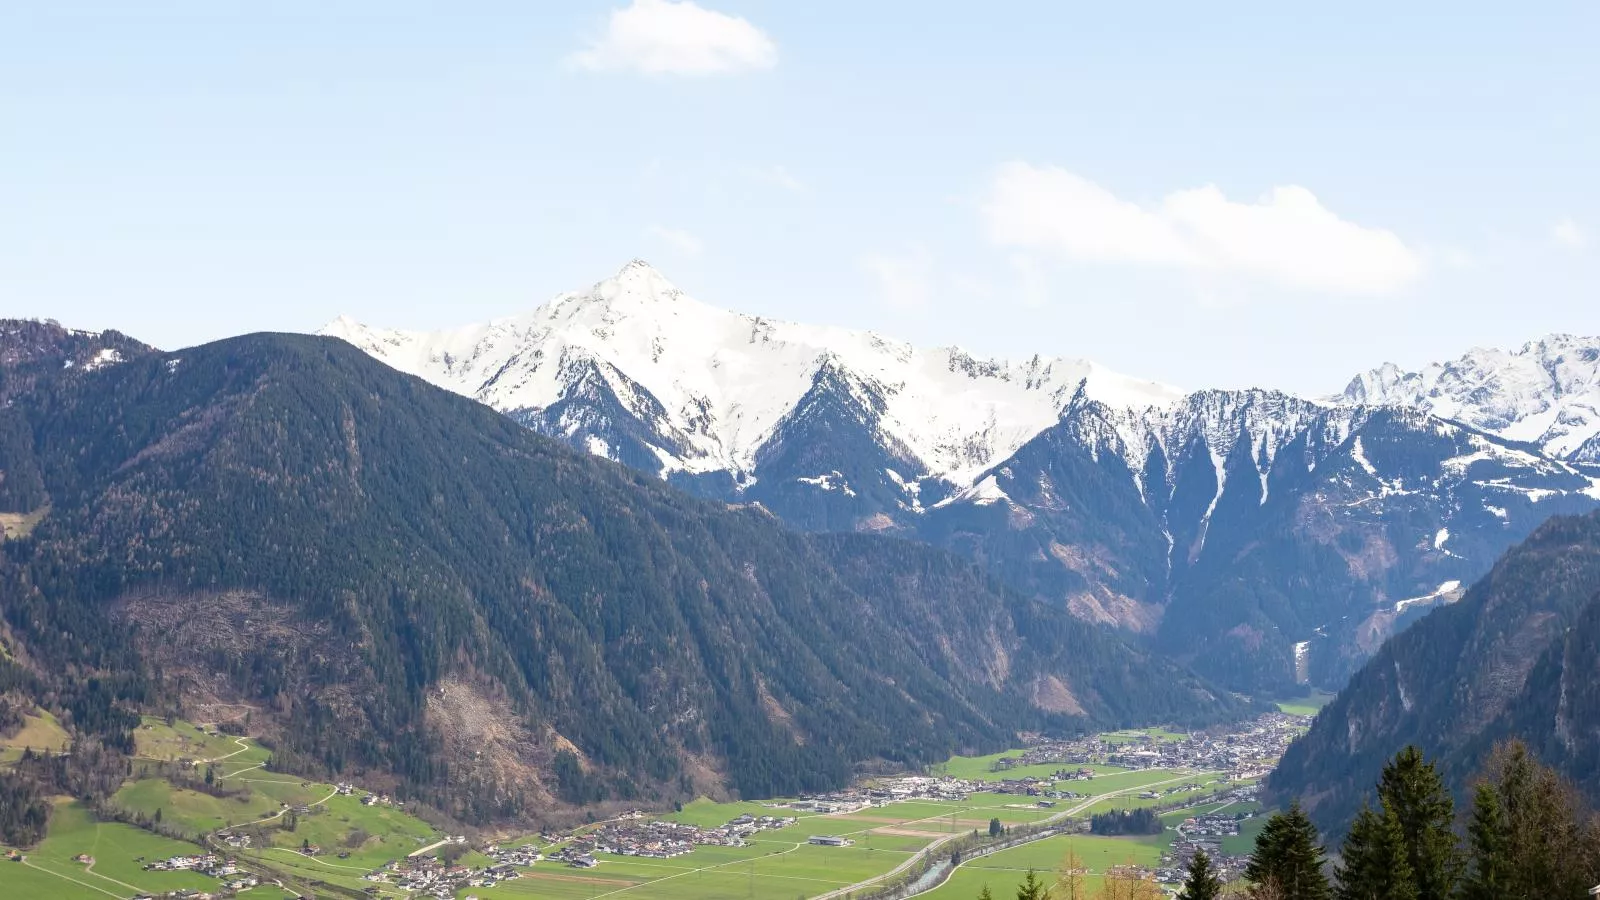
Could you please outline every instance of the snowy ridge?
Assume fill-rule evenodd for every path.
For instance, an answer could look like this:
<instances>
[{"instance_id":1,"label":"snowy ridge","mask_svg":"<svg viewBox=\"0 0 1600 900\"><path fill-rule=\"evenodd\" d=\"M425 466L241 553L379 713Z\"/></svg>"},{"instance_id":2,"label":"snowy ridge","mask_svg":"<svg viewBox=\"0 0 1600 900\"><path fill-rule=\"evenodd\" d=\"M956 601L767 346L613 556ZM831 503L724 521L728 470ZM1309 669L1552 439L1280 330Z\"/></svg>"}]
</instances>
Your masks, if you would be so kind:
<instances>
[{"instance_id":1,"label":"snowy ridge","mask_svg":"<svg viewBox=\"0 0 1600 900\"><path fill-rule=\"evenodd\" d=\"M1095 457L1107 453L1124 459L1143 499L1147 484L1164 484L1169 496L1176 484L1177 468L1191 450L1202 447L1210 456L1218 484L1217 500L1226 487L1226 460L1238 451L1246 453L1260 483L1262 505L1270 496L1268 480L1282 450L1303 439L1301 466L1310 471L1342 445L1367 417L1364 408L1329 407L1273 391L1198 391L1171 405L1116 409L1100 404L1078 401L1070 411L1076 435ZM1161 460L1161 471L1152 471L1152 459Z\"/></svg>"},{"instance_id":2,"label":"snowy ridge","mask_svg":"<svg viewBox=\"0 0 1600 900\"><path fill-rule=\"evenodd\" d=\"M1355 377L1334 402L1352 405L1399 405L1426 410L1436 416L1457 421L1508 440L1536 444L1549 455L1577 462L1600 463L1600 337L1551 335L1511 350L1475 348L1457 359L1409 373L1390 363Z\"/></svg>"},{"instance_id":3,"label":"snowy ridge","mask_svg":"<svg viewBox=\"0 0 1600 900\"><path fill-rule=\"evenodd\" d=\"M1185 465L1203 457L1216 478L1206 505L1192 511L1199 552L1223 498L1244 483L1262 508L1273 498L1275 472L1311 474L1332 457L1348 456L1370 480L1357 488L1376 501L1472 483L1490 492L1498 509L1515 498L1535 503L1574 491L1600 500L1600 479L1574 468L1588 446L1600 460L1600 340L1554 336L1511 352L1480 350L1417 374L1386 366L1356 378L1342 395L1319 402L1261 389L1189 392L1117 374L1087 360L1036 356L1020 361L978 358L955 347L922 349L872 333L778 321L720 310L687 296L648 264L636 260L586 291L563 294L528 313L439 333L372 328L341 316L324 329L399 369L513 415L521 422L587 450L665 475L731 477L734 493L786 483L908 513L1013 502L1002 487L1013 477L1007 466L1022 446L1058 427L1099 462L1108 457L1126 468L1139 500L1165 520ZM1432 434L1462 449L1443 463L1437 484L1417 484L1377 458L1360 436L1379 409L1418 435ZM1569 462L1511 443L1534 440L1571 452Z\"/></svg>"},{"instance_id":4,"label":"snowy ridge","mask_svg":"<svg viewBox=\"0 0 1600 900\"><path fill-rule=\"evenodd\" d=\"M724 311L691 299L645 262L635 261L588 291L564 294L527 314L436 333L384 330L340 317L319 333L341 338L396 368L504 411L544 411L576 392L584 378L600 377L630 411L677 447L653 446L666 471L749 473L760 451L826 365L835 368L862 404L881 402L877 425L930 473L964 488L1060 417L1062 409L1078 393L1119 408L1170 404L1180 398L1177 389L1120 375L1087 360L1032 358L1019 362L976 358L955 347L924 350L871 333L782 322Z\"/></svg>"}]
</instances>

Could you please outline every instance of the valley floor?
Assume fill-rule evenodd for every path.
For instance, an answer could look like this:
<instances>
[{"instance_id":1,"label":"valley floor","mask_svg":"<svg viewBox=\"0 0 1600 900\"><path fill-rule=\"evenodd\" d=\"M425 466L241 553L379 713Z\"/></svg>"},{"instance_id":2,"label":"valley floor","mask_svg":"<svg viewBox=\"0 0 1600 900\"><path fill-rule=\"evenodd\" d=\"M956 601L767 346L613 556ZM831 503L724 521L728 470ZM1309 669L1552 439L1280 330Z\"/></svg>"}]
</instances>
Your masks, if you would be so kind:
<instances>
[{"instance_id":1,"label":"valley floor","mask_svg":"<svg viewBox=\"0 0 1600 900\"><path fill-rule=\"evenodd\" d=\"M988 830L992 819L1007 828L1077 820L1112 809L1159 805L1166 831L1132 838L1063 833L968 860L948 875L919 882L931 899L973 898L985 884L1001 897L1032 867L1052 878L1069 849L1078 856L1091 888L1112 867L1132 865L1154 873L1179 834L1172 827L1201 813L1251 814L1258 772L1172 765L1138 768L1100 763L1026 762L1040 757L1036 748L982 757L958 757L933 768L927 781L962 785L959 799L908 795L910 780L884 779L838 795L822 807L785 801L718 803L702 800L657 819L712 830L743 816L794 818L792 823L757 831L740 846L703 845L668 859L592 851L593 867L580 867L549 857L569 847L587 847L600 833L593 826L537 843L541 859L485 886L483 877L497 860L462 845L449 854L462 873L429 886L458 898L733 900L856 897L921 860L945 858L941 844ZM59 800L47 839L17 862L0 861L0 884L6 897L99 900L184 890L218 891L222 880L193 870L155 871L145 867L159 860L213 854L259 876L263 883L238 895L253 900L289 897L423 896L394 862L446 853L459 842L396 805L351 785L316 783L265 770L269 752L254 741L183 723L147 719L139 731L135 774L112 799L127 817L160 822L194 836L194 842L162 837L131 825L97 821L86 807ZM1147 728L1099 736L1100 752L1117 758L1179 746L1185 735ZM1256 819L1244 820L1238 837L1223 838L1222 851L1246 853ZM195 782L209 769L215 785L203 791ZM825 847L812 840L838 837L849 845ZM1073 780L1057 780L1063 769L1075 773ZM387 869L383 882L367 876Z\"/></svg>"}]
</instances>

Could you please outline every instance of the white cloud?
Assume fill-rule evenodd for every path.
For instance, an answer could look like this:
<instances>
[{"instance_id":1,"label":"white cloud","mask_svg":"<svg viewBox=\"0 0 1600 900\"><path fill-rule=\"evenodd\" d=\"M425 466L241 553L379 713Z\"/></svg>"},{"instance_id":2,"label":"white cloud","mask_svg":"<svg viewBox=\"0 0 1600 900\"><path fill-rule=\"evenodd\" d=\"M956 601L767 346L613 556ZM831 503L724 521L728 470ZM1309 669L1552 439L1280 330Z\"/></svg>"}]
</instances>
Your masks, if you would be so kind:
<instances>
[{"instance_id":1,"label":"white cloud","mask_svg":"<svg viewBox=\"0 0 1600 900\"><path fill-rule=\"evenodd\" d=\"M704 242L694 235L684 230L670 228L659 225L650 225L645 230L646 235L663 243L682 254L690 256L697 256L704 251Z\"/></svg>"},{"instance_id":2,"label":"white cloud","mask_svg":"<svg viewBox=\"0 0 1600 900\"><path fill-rule=\"evenodd\" d=\"M592 71L635 71L649 75L710 75L771 68L777 64L777 46L761 29L742 18L706 9L689 0L634 0L629 7L612 11L605 34L569 59L575 66Z\"/></svg>"},{"instance_id":3,"label":"white cloud","mask_svg":"<svg viewBox=\"0 0 1600 900\"><path fill-rule=\"evenodd\" d=\"M1214 186L1176 191L1149 208L1126 200L1065 169L1014 162L1001 167L983 201L982 210L990 238L1001 246L1053 253L1080 262L1158 266L1261 278L1294 288L1356 294L1379 294L1394 291L1417 277L1424 268L1420 256L1390 231L1365 227L1343 220L1322 206L1309 190L1296 186L1276 187L1255 204L1230 201Z\"/></svg>"},{"instance_id":4,"label":"white cloud","mask_svg":"<svg viewBox=\"0 0 1600 900\"><path fill-rule=\"evenodd\" d=\"M795 177L782 165L774 165L765 167L749 167L744 170L746 176L756 181L778 187L790 192L799 193L806 189L805 185Z\"/></svg>"},{"instance_id":5,"label":"white cloud","mask_svg":"<svg viewBox=\"0 0 1600 900\"><path fill-rule=\"evenodd\" d=\"M1550 232L1552 240L1558 245L1570 249L1581 249L1588 245L1588 235L1570 218L1564 218L1553 225Z\"/></svg>"},{"instance_id":6,"label":"white cloud","mask_svg":"<svg viewBox=\"0 0 1600 900\"><path fill-rule=\"evenodd\" d=\"M909 247L904 252L896 254L873 253L862 256L860 266L875 282L881 298L886 305L899 310L917 310L927 306L933 294L933 261L930 253L923 247Z\"/></svg>"}]
</instances>

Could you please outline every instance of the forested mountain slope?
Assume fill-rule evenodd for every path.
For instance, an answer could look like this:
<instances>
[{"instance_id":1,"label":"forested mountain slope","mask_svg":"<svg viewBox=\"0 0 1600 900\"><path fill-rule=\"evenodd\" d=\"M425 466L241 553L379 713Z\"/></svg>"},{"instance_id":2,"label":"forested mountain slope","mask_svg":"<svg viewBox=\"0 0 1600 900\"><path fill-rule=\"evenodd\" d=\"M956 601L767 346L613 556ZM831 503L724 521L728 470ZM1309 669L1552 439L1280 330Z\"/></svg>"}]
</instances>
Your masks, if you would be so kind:
<instances>
[{"instance_id":1,"label":"forested mountain slope","mask_svg":"<svg viewBox=\"0 0 1600 900\"><path fill-rule=\"evenodd\" d=\"M1185 671L1067 615L1000 587L969 562L927 547L871 536L807 536L787 531L765 511L698 500L645 475L542 438L488 408L392 370L339 340L254 334L168 354L132 354L91 371L64 367L9 399L0 426L20 438L0 446L0 473L37 472L44 491L31 532L0 543L4 614L11 641L41 677L95 687L95 727L115 734L119 709L179 700L191 711L244 703L284 758L337 771L384 771L463 816L514 814L545 803L672 796L722 788L753 795L823 788L880 759L907 765L1012 742L1018 730L1229 716L1240 706Z\"/></svg>"},{"instance_id":2,"label":"forested mountain slope","mask_svg":"<svg viewBox=\"0 0 1600 900\"><path fill-rule=\"evenodd\" d=\"M1600 798L1600 655L1600 514L1552 519L1504 557L1454 605L1435 612L1386 643L1318 717L1308 735L1292 745L1269 784L1278 797L1300 796L1325 824L1345 823L1386 759L1409 742L1438 756L1458 792L1496 741L1516 736L1586 789L1592 799Z\"/></svg>"}]
</instances>

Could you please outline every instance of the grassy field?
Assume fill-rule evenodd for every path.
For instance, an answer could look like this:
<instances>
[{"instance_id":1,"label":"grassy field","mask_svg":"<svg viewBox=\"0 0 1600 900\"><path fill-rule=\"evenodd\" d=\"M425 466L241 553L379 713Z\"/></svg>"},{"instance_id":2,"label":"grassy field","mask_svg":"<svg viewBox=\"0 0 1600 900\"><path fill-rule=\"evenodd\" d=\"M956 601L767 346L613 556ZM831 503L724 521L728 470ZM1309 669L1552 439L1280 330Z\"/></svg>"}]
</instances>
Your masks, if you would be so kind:
<instances>
[{"instance_id":1,"label":"grassy field","mask_svg":"<svg viewBox=\"0 0 1600 900\"><path fill-rule=\"evenodd\" d=\"M226 735L209 735L191 723L177 720L169 726L160 718L146 716L134 733L137 757L167 761L186 759L200 761L226 758L230 761L244 755L237 739ZM266 751L258 749L259 762L265 762Z\"/></svg>"},{"instance_id":2,"label":"grassy field","mask_svg":"<svg viewBox=\"0 0 1600 900\"><path fill-rule=\"evenodd\" d=\"M1010 825L1036 821L1075 807L1074 801L1057 801L1056 808L1039 808L1031 798L984 792L958 804L919 800L890 803L842 814L806 815L786 829L763 832L745 848L705 847L673 860L647 860L599 854L600 866L589 871L542 864L523 878L494 888L470 891L484 898L590 898L607 895L622 898L791 900L796 897L813 896L888 872L928 844L951 834L986 830L991 817ZM961 887L952 888L949 897L973 897L985 879L1012 884L1030 864L1053 869L1065 845L1046 841L993 856L986 870L960 873ZM1170 839L1170 835L1151 838L1079 838L1078 853L1095 870L1130 861L1153 861ZM788 811L747 803L719 804L699 800L668 819L717 826L740 814L786 815ZM1170 770L1115 771L1074 787L1093 794L1132 790L1188 776ZM841 849L806 844L812 834L845 835L856 843ZM1126 802L1137 804L1153 803L1134 798Z\"/></svg>"},{"instance_id":3,"label":"grassy field","mask_svg":"<svg viewBox=\"0 0 1600 900\"><path fill-rule=\"evenodd\" d=\"M145 862L201 852L197 846L156 836L127 825L97 822L88 810L76 802L59 801L54 809L48 834L38 847L28 852L26 864L0 862L0 884L17 884L27 890L5 896L85 898L128 897L140 893L160 893L187 888L200 889L216 888L218 881L198 874L178 872L148 872L143 869ZM74 861L80 853L95 858L93 867Z\"/></svg>"},{"instance_id":4,"label":"grassy field","mask_svg":"<svg viewBox=\"0 0 1600 900\"><path fill-rule=\"evenodd\" d=\"M1036 869L1047 883L1052 883L1069 849L1078 856L1081 866L1091 872L1084 885L1092 891L1100 887L1100 875L1113 866L1126 864L1155 865L1171 838L1171 834L1162 836L1102 837L1087 835L1062 836L1039 841L977 859L959 869L946 884L924 896L932 900L972 900L985 885L998 897L1010 896L1030 868Z\"/></svg>"},{"instance_id":5,"label":"grassy field","mask_svg":"<svg viewBox=\"0 0 1600 900\"><path fill-rule=\"evenodd\" d=\"M248 799L218 798L197 791L175 788L167 780L151 778L129 783L113 796L114 802L127 809L153 816L159 810L164 820L199 834L256 820L279 810L279 803L260 793L252 791Z\"/></svg>"},{"instance_id":6,"label":"grassy field","mask_svg":"<svg viewBox=\"0 0 1600 900\"><path fill-rule=\"evenodd\" d=\"M1148 739L1158 743L1188 740L1189 734L1171 731L1164 728L1154 727L1141 729L1131 729L1101 734L1100 738L1108 743L1115 744L1123 744L1143 742Z\"/></svg>"},{"instance_id":7,"label":"grassy field","mask_svg":"<svg viewBox=\"0 0 1600 900\"><path fill-rule=\"evenodd\" d=\"M741 815L788 817L808 817L816 813L796 811L783 808L771 808L769 804L755 801L718 803L705 798L700 798L684 806L681 811L661 816L663 820L689 824L704 828L718 827Z\"/></svg>"},{"instance_id":8,"label":"grassy field","mask_svg":"<svg viewBox=\"0 0 1600 900\"><path fill-rule=\"evenodd\" d=\"M0 762L12 762L19 758L25 749L59 751L66 750L71 739L58 721L50 712L40 709L37 714L25 716L23 728L12 737L0 739Z\"/></svg>"},{"instance_id":9,"label":"grassy field","mask_svg":"<svg viewBox=\"0 0 1600 900\"><path fill-rule=\"evenodd\" d=\"M1278 708L1284 713L1293 715L1314 716L1324 707L1333 701L1336 695L1313 690L1307 697L1295 700L1278 702Z\"/></svg>"},{"instance_id":10,"label":"grassy field","mask_svg":"<svg viewBox=\"0 0 1600 900\"><path fill-rule=\"evenodd\" d=\"M213 766L221 786L248 788L248 795L219 797L177 787L160 777L137 777L122 788L114 798L120 805L152 816L159 808L164 821L198 833L266 821L270 845L251 848L239 855L288 876L307 891L318 881L359 891L370 885L360 877L389 861L404 856L443 837L432 826L394 806L361 804L362 791L340 796L333 785L266 771L264 766L271 753L252 740L212 734L187 723L147 718L136 732L138 756L145 760L169 761L185 759L203 761L194 771ZM285 807L311 806L312 812L294 816L294 831L272 827L286 824ZM324 851L319 857L306 857L297 851L308 841Z\"/></svg>"},{"instance_id":11,"label":"grassy field","mask_svg":"<svg viewBox=\"0 0 1600 900\"><path fill-rule=\"evenodd\" d=\"M960 803L908 800L827 816L753 802L719 803L701 799L664 818L702 826L718 826L740 815L794 816L799 821L785 829L762 832L745 848L704 847L672 861L601 855L601 866L590 871L543 862L522 878L494 887L462 890L484 898L707 898L783 900L820 894L886 873L931 843L953 834L987 830L991 818L1012 825L1035 822L1074 808L1083 801L1057 800L1052 808L1024 796L981 791ZM266 822L268 844L240 854L281 874L290 888L316 894L315 882L360 891L373 886L361 876L440 838L435 828L395 807L360 804L360 795L339 796L332 786L264 770L270 753L254 741L213 733L185 722L146 718L136 732L135 775L114 798L121 805L198 833L254 822ZM151 860L197 849L124 826L94 822L85 808L65 803L58 812L47 839L14 874L0 868L0 884L18 884L25 896L100 897L216 886L213 880L194 874L143 872L141 856ZM1159 803L1179 799L1156 785L1188 779L1184 772L1097 767L1097 778L1069 785L1077 793L1094 795L1151 788L1163 791ZM959 874L954 886L992 876L1000 884L1033 864L1053 869L1061 850L1048 841L1007 852ZM1079 852L1091 868L1142 859L1141 853L1158 852L1165 840L1083 838ZM191 760L196 775L211 767L221 785L248 787L247 795L220 798L175 786L158 763ZM949 773L984 779L1052 774L1059 766L1026 767L998 774L987 770L1002 754L951 760ZM848 836L855 845L840 848L809 845L811 834ZM1098 801L1092 809L1159 802L1130 796ZM312 806L312 812L294 816L294 831L272 827L287 822L285 806ZM1158 729L1119 734L1125 740L1168 737ZM253 900L277 900L281 891L263 888L245 895ZM312 858L297 852L304 841L321 846L322 855ZM72 860L79 852L97 857L93 872Z\"/></svg>"},{"instance_id":12,"label":"grassy field","mask_svg":"<svg viewBox=\"0 0 1600 900\"><path fill-rule=\"evenodd\" d=\"M300 816L295 831L274 831L273 840L276 847L297 849L306 841L321 847L328 862L343 867L354 867L366 872L436 841L441 837L431 826L391 806L362 806L357 796L334 796L323 804L325 811L317 814ZM337 853L350 853L347 859L337 859Z\"/></svg>"},{"instance_id":13,"label":"grassy field","mask_svg":"<svg viewBox=\"0 0 1600 900\"><path fill-rule=\"evenodd\" d=\"M1028 777L1047 778L1060 769L1077 770L1080 765L1059 763L1018 766L1002 771L992 771L995 761L1005 758L1021 758L1021 751L1014 750L977 757L955 757L933 769L934 774L975 781L998 781ZM1113 773L1127 771L1120 767L1097 765L1081 766L1099 773Z\"/></svg>"}]
</instances>

